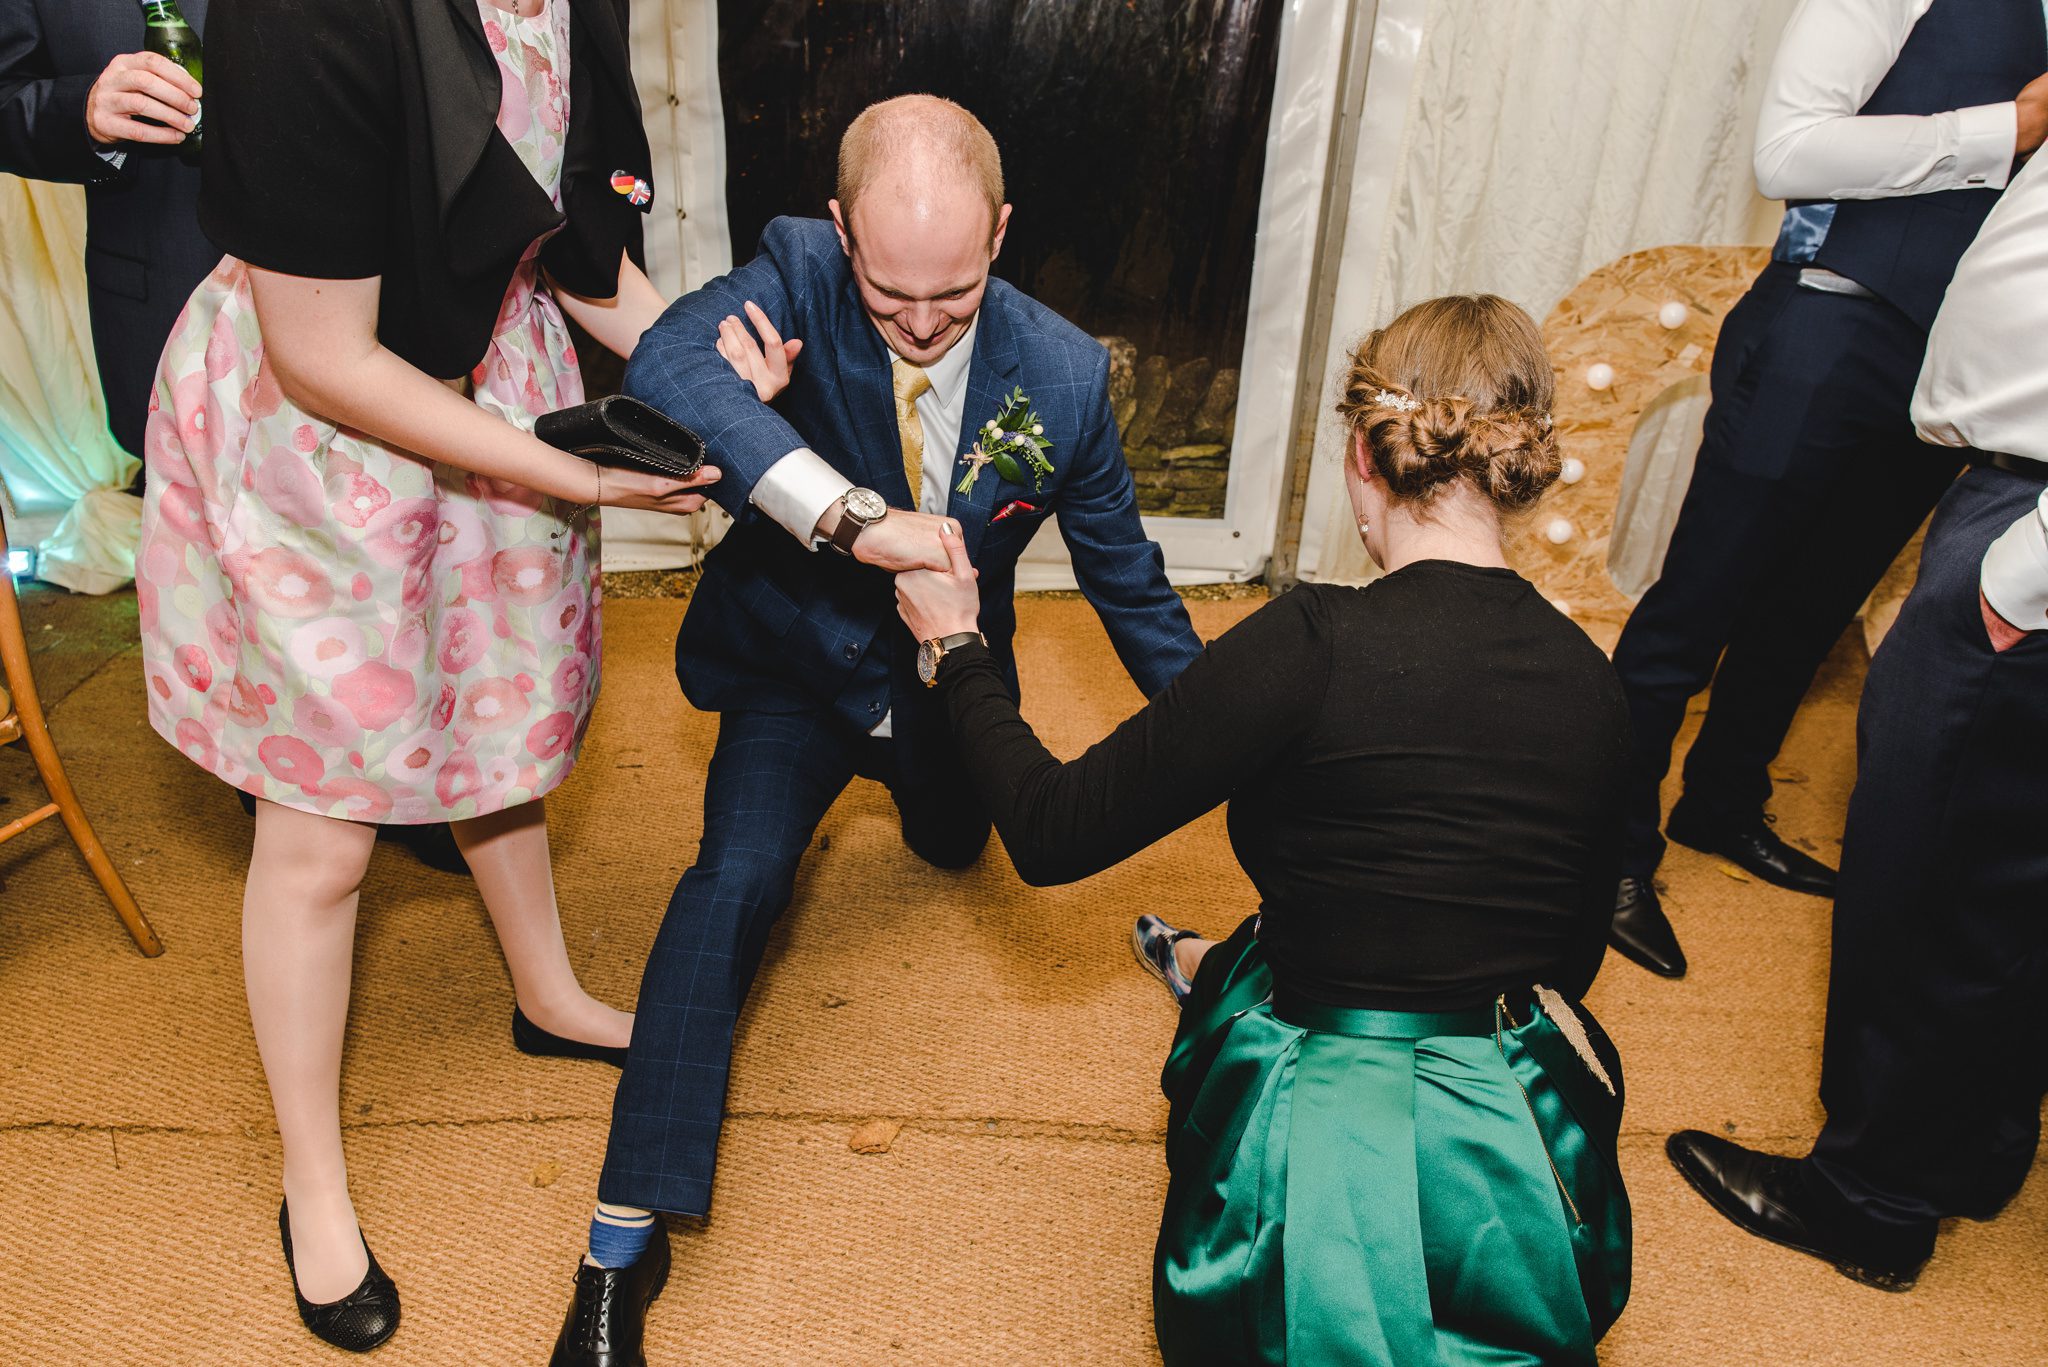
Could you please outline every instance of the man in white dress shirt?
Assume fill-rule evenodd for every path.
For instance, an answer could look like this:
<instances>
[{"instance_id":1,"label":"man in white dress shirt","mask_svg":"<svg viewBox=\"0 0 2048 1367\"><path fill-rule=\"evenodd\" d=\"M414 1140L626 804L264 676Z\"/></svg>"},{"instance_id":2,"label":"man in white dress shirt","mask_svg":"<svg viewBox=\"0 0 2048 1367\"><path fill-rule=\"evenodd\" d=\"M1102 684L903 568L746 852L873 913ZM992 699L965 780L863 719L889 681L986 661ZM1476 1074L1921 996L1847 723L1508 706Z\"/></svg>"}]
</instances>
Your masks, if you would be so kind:
<instances>
[{"instance_id":1,"label":"man in white dress shirt","mask_svg":"<svg viewBox=\"0 0 2048 1367\"><path fill-rule=\"evenodd\" d=\"M1871 665L1859 713L1859 774L1850 804L1838 892L1821 1089L1828 1121L1805 1160L1762 1154L1698 1130L1679 1133L1666 1146L1679 1171L1723 1214L1752 1233L1834 1261L1847 1275L1894 1291L1908 1288L1933 1248L1939 1219L1993 1217L2022 1184L2034 1158L2047 1071L2042 1062L2041 999L2048 982L2048 548L2048 164L2035 163L2019 174L1963 259L1934 325L1911 413L1925 441L1966 451L1971 465L1942 498L1924 545L1917 582Z\"/></svg>"},{"instance_id":2,"label":"man in white dress shirt","mask_svg":"<svg viewBox=\"0 0 2048 1367\"><path fill-rule=\"evenodd\" d=\"M1759 121L1754 165L1762 193L1789 201L1772 262L1727 318L1713 362L1711 407L1692 479L1658 581L1635 607L1614 658L1628 698L1638 749L1612 943L1637 962L1669 977L1684 973L1684 958L1652 881L1662 854L1660 787L1690 699L1712 683L1712 703L1684 766L1684 790L1664 828L1672 840L1728 859L1764 881L1818 896L1833 894L1834 871L1775 832L1764 809L1772 791L1768 771L1815 672L1874 585L1953 478L1961 460L1917 441L1906 407L1930 326L1957 262L2014 168L2048 136L2048 30L2041 0L1802 0L1782 38Z\"/></svg>"}]
</instances>

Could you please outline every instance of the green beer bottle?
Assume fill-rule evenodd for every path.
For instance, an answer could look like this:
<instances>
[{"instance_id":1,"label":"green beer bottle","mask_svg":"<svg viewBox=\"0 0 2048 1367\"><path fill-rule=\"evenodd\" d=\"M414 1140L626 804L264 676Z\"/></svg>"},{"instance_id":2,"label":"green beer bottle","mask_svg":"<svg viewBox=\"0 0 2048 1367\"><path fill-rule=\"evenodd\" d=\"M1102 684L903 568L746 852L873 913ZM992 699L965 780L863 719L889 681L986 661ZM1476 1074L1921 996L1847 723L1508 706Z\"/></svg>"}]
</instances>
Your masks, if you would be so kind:
<instances>
[{"instance_id":1,"label":"green beer bottle","mask_svg":"<svg viewBox=\"0 0 2048 1367\"><path fill-rule=\"evenodd\" d=\"M146 29L144 50L160 54L183 68L196 81L204 85L203 52L199 38L182 14L176 0L140 0ZM203 107L196 117L195 126L180 145L180 156L195 161L202 145L203 131Z\"/></svg>"}]
</instances>

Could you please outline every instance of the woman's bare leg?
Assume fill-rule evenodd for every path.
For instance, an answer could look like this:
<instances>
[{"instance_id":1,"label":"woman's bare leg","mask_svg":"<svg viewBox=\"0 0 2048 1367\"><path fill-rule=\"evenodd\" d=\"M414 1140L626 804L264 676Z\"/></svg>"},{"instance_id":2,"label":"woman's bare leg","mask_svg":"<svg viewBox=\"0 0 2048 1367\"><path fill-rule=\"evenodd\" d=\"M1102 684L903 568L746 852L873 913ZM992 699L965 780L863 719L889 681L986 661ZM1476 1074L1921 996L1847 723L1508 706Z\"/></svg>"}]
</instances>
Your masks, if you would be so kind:
<instances>
[{"instance_id":1,"label":"woman's bare leg","mask_svg":"<svg viewBox=\"0 0 2048 1367\"><path fill-rule=\"evenodd\" d=\"M1179 969L1188 981L1192 982L1203 958L1214 945L1214 941L1198 937L1191 936L1175 942L1173 950Z\"/></svg>"},{"instance_id":2,"label":"woman's bare leg","mask_svg":"<svg viewBox=\"0 0 2048 1367\"><path fill-rule=\"evenodd\" d=\"M543 802L534 801L450 826L489 911L512 977L517 1001L528 1018L541 1028L569 1039L621 1048L630 1042L633 1017L589 997L577 980L566 951L556 902Z\"/></svg>"},{"instance_id":3,"label":"woman's bare leg","mask_svg":"<svg viewBox=\"0 0 2048 1367\"><path fill-rule=\"evenodd\" d=\"M283 1148L283 1185L289 1209L298 1286L315 1303L337 1300L356 1288L368 1266L348 1190L339 1114L338 1087L349 998L359 886L374 842L375 829L258 801L253 852L246 882L242 927L245 980L252 1023L272 1099Z\"/></svg>"}]
</instances>

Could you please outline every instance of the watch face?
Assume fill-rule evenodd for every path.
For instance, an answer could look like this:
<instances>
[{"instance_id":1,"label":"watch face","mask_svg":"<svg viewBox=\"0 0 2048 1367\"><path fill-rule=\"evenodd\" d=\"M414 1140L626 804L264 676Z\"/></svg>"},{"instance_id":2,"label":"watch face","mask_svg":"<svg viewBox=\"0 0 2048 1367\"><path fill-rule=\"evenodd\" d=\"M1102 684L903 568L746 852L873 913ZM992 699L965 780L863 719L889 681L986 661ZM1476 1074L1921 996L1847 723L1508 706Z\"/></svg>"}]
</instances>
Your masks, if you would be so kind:
<instances>
[{"instance_id":1,"label":"watch face","mask_svg":"<svg viewBox=\"0 0 2048 1367\"><path fill-rule=\"evenodd\" d=\"M935 681L939 658L932 642L920 642L918 654L917 671L920 681L928 686L932 685Z\"/></svg>"},{"instance_id":2,"label":"watch face","mask_svg":"<svg viewBox=\"0 0 2048 1367\"><path fill-rule=\"evenodd\" d=\"M863 488L855 488L846 495L845 507L850 514L864 523L871 523L883 517L888 510L886 500L875 491Z\"/></svg>"}]
</instances>

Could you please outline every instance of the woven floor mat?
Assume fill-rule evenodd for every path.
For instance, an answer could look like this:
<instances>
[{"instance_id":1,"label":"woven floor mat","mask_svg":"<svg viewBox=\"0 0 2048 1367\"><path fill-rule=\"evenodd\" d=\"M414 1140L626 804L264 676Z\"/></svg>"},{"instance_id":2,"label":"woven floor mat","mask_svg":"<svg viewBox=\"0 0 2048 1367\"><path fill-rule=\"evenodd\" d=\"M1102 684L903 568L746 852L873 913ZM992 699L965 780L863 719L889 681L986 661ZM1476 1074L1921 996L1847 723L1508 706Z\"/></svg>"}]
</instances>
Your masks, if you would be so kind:
<instances>
[{"instance_id":1,"label":"woven floor mat","mask_svg":"<svg viewBox=\"0 0 2048 1367\"><path fill-rule=\"evenodd\" d=\"M714 1220L675 1234L678 1272L652 1323L655 1364L1152 1364L1149 1256L1164 1180L1157 1076L1174 1020L1164 994L1130 962L1124 935L1140 909L1220 934L1250 912L1254 898L1214 813L1121 867L1071 889L1028 890L996 851L966 873L932 871L905 856L886 794L858 782L825 819L741 1027ZM169 948L156 962L137 956L54 822L0 849L0 1362L332 1364L297 1324L276 1240L277 1144L243 1004L236 914L249 827L232 795L155 737L143 721L130 598L87 600L32 593L25 606L57 737L87 808ZM1664 867L1668 904L1694 966L1684 982L1663 982L1612 956L1590 1000L1623 1051L1629 1086L1624 1159L1637 1210L1636 1295L1601 1355L1610 1365L2015 1362L2048 1360L2048 1189L2037 1179L1999 1221L1950 1230L1918 1291L1887 1297L1734 1231L1686 1190L1661 1157L1665 1133L1696 1125L1793 1152L1813 1134L1828 940L1828 904L1732 876L1721 861L1675 848ZM406 1294L405 1327L377 1359L394 1365L540 1363L559 1319L594 1189L614 1075L599 1065L525 1059L509 1043L510 985L473 887L380 846L365 886L344 1100L354 1191L370 1239ZM695 851L714 720L686 707L671 677L678 602L608 602L605 691L581 766L549 805L564 925L577 971L600 998L628 1005L670 888ZM1139 702L1085 603L1021 603L1026 709L1057 754L1076 755ZM1832 862L1850 782L1861 653L1846 642L1823 674L1779 764L1778 829ZM25 754L0 750L0 821L35 791ZM1256 604L1195 603L1197 626L1213 637Z\"/></svg>"}]
</instances>

